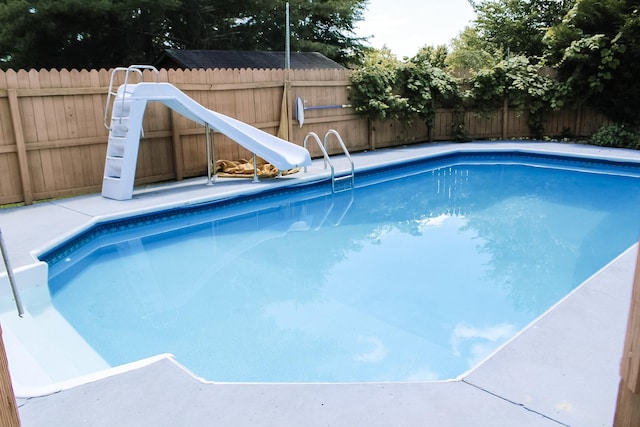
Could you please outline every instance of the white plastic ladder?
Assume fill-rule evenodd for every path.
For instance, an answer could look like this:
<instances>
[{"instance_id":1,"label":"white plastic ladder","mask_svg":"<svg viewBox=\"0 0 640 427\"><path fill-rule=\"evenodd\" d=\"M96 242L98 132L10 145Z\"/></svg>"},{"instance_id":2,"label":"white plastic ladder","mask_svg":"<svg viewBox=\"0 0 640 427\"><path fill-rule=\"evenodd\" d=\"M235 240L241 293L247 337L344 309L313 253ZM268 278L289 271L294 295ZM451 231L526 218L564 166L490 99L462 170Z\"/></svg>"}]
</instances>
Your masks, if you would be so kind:
<instances>
[{"instance_id":1,"label":"white plastic ladder","mask_svg":"<svg viewBox=\"0 0 640 427\"><path fill-rule=\"evenodd\" d=\"M349 190L354 188L355 180L355 170L354 163L341 137L337 131L331 128L324 136L324 143L322 143L318 135L313 132L309 132L306 136L303 143L304 148L306 149L308 139L311 138L316 141L323 154L324 160L324 169L327 169L327 165L329 165L331 172L331 176L332 192L343 191ZM350 173L336 177L335 169L327 150L328 143L330 135L334 135L339 143L343 152L350 163ZM343 188L336 190L336 182L348 181L349 181L349 185ZM307 173L307 167L303 170Z\"/></svg>"},{"instance_id":2,"label":"white plastic ladder","mask_svg":"<svg viewBox=\"0 0 640 427\"><path fill-rule=\"evenodd\" d=\"M104 124L109 133L103 178L103 196L118 200L130 198L129 194L135 178L135 166L138 154L138 139L142 133L142 117L145 108L132 108L134 102L141 102L146 104L146 101L128 99L127 87L131 73L139 74L141 80L144 80L143 70L150 70L154 72L156 82L159 82L159 72L155 67L146 65L132 65L128 67L117 67L112 71L105 108L104 119ZM118 72L125 72L124 84L118 90L114 91L114 79ZM113 100L110 123L107 123L108 113ZM131 117L136 114L141 117Z\"/></svg>"}]
</instances>

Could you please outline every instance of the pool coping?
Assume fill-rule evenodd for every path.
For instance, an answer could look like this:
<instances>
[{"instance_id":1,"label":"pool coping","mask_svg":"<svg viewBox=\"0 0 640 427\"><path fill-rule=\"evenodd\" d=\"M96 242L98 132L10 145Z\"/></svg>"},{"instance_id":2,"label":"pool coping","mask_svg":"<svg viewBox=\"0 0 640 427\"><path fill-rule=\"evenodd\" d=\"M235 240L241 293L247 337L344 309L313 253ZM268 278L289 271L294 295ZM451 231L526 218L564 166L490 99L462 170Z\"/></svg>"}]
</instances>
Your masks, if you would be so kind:
<instances>
[{"instance_id":1,"label":"pool coping","mask_svg":"<svg viewBox=\"0 0 640 427\"><path fill-rule=\"evenodd\" d=\"M404 384L429 395L437 388L449 389L453 383L456 393L479 394L484 400L491 395L491 406L499 406L498 413L535 420L534 425L583 424L585 420L593 421L594 413L605 424L611 424L618 380L618 368L626 324L636 245L634 245L539 318L474 369L451 381L427 383L382 383L358 384L358 388L380 390L381 385L402 395L398 387ZM72 234L85 229L97 222L137 213L201 203L234 194L257 192L266 185L289 185L287 181L273 180L259 184L249 184L245 180L234 184L229 181L209 187L203 186L203 179L193 179L180 183L160 184L137 189L132 201L119 202L103 199L98 195L59 200L37 205L0 211L0 221L12 258L19 259L18 269L28 269L35 264L40 271L44 267L33 261L38 254ZM596 378L608 373L608 378L598 380L599 393L574 390L584 402L576 402L561 384L549 388L554 379L549 379L544 387L520 384L521 380L532 381L531 375L526 371L538 369L541 373L538 381L548 375L545 371L560 375L560 379L577 375L570 366L571 356L580 356L576 348L561 352L562 364L546 362L545 354L541 355L540 363L523 365L523 355L544 348L530 342L553 340L558 328L543 329L544 325L554 322L555 317L579 323L590 322L594 316L592 305L602 304L603 298L616 307L613 314L592 327L604 329L601 339L604 346L610 347L606 371L599 366L590 375ZM539 142L509 142L446 143L424 144L353 154L356 167L361 170L373 167L381 162L390 165L402 163L410 159L431 157L445 153L462 153L472 151L537 153L640 162L640 152L572 144ZM144 376L145 370L154 371L157 365L168 361L180 371L185 371L169 357L163 357L128 371L119 370L116 375L82 385L77 383L54 396L77 393L82 388L98 388L131 377ZM64 212L64 230L32 236L27 242L18 242L25 209L31 212L26 216L54 222L58 216L50 211ZM56 400L51 396L20 400L20 415L35 420L33 408L52 414L57 412L45 402ZM314 385L226 384L232 389L290 389L306 396L306 390L321 387ZM309 174L296 182L326 179L328 174L316 159ZM441 409L433 408L434 419L457 411L452 404L443 404ZM225 384L203 382L191 377L186 383L194 382L207 389L214 388L219 391ZM588 316L572 302L587 298ZM326 384L321 386L342 395L336 387L355 388L344 384ZM497 370L511 373L505 378L495 375ZM554 342L556 346L567 346L567 339ZM611 280L622 283L613 287L605 285ZM211 398L208 391L198 398ZM391 411L394 402L386 403ZM553 395L566 395L563 400ZM583 349L593 358L597 356ZM22 253L11 252L11 247ZM473 393L465 388L476 389ZM383 416L379 421L389 420ZM318 419L327 419L325 414Z\"/></svg>"}]
</instances>

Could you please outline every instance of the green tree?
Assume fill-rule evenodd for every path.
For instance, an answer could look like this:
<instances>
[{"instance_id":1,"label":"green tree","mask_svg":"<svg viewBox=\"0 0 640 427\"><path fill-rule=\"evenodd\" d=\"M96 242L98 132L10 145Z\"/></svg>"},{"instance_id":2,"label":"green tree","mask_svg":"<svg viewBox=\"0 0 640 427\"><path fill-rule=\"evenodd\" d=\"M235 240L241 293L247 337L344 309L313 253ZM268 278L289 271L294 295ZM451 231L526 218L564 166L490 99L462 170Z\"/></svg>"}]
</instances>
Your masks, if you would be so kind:
<instances>
[{"instance_id":1,"label":"green tree","mask_svg":"<svg viewBox=\"0 0 640 427\"><path fill-rule=\"evenodd\" d=\"M192 49L235 50L269 50L280 51L284 50L286 31L286 0L265 1L245 0L230 2L218 2L211 0L181 0L182 5L169 19L175 45L179 48ZM290 39L292 51L317 51L343 64L360 62L366 50L362 42L366 40L354 34L355 23L362 20L366 0L324 0L320 1L290 0Z\"/></svg>"},{"instance_id":2,"label":"green tree","mask_svg":"<svg viewBox=\"0 0 640 427\"><path fill-rule=\"evenodd\" d=\"M95 68L153 62L165 48L239 50L284 50L286 29L285 12L285 0L242 0L227 2L211 0L4 0L0 5L0 68ZM366 49L363 44L364 40L353 33L355 23L361 19L366 0L321 0L317 1L291 0L291 50L318 51L343 64L358 62Z\"/></svg>"},{"instance_id":3,"label":"green tree","mask_svg":"<svg viewBox=\"0 0 640 427\"><path fill-rule=\"evenodd\" d=\"M104 0L91 2L79 0L32 1L20 0L10 0L0 4L0 58L3 68L64 68L80 68L122 65L144 60L148 61L158 54L157 46L166 41L164 22L165 14L177 6L176 0L125 0L114 2Z\"/></svg>"},{"instance_id":4,"label":"green tree","mask_svg":"<svg viewBox=\"0 0 640 427\"><path fill-rule=\"evenodd\" d=\"M452 50L447 56L445 62L446 69L455 75L463 77L467 76L484 68L490 68L498 63L503 57L502 51L494 45L483 40L474 26L468 26L456 37L451 41Z\"/></svg>"},{"instance_id":5,"label":"green tree","mask_svg":"<svg viewBox=\"0 0 640 427\"><path fill-rule=\"evenodd\" d=\"M477 15L475 22L475 27L481 39L494 45L496 51L500 51L505 54L522 55L532 57L541 57L544 50L543 37L547 29L561 21L562 17L571 6L575 0L486 0L476 2L470 1Z\"/></svg>"},{"instance_id":6,"label":"green tree","mask_svg":"<svg viewBox=\"0 0 640 427\"><path fill-rule=\"evenodd\" d=\"M432 46L426 45L419 49L418 53L414 57L414 59L420 58L421 61L426 61L435 67L443 69L446 68L446 62L449 55L448 47L445 45Z\"/></svg>"},{"instance_id":7,"label":"green tree","mask_svg":"<svg viewBox=\"0 0 640 427\"><path fill-rule=\"evenodd\" d=\"M171 42L172 47L186 49L206 49L227 50L242 49L238 46L242 44L240 26L251 18L249 11L251 9L249 0L239 0L231 2L216 2L209 0L179 0L180 5L167 19L169 23Z\"/></svg>"},{"instance_id":8,"label":"green tree","mask_svg":"<svg viewBox=\"0 0 640 427\"><path fill-rule=\"evenodd\" d=\"M317 51L334 60L345 65L351 65L361 62L367 49L363 45L366 39L355 35L355 24L363 19L363 14L367 0L323 0L319 1L297 0L290 1L291 39L291 50L296 51ZM277 0L282 4L282 8L272 8L276 15L265 8L259 8L263 15L256 14L250 25L246 26L247 32L254 35L251 46L246 47L256 49L283 50L283 43L286 29L283 20L286 0ZM268 38L269 44L264 43ZM249 41L249 36L244 39Z\"/></svg>"},{"instance_id":9,"label":"green tree","mask_svg":"<svg viewBox=\"0 0 640 427\"><path fill-rule=\"evenodd\" d=\"M546 59L548 63L558 69L560 79L568 83L576 104L582 103L590 106L604 113L617 122L640 126L640 81L637 77L640 73L640 6L636 0L578 0L564 20L549 30L544 38L548 47Z\"/></svg>"},{"instance_id":10,"label":"green tree","mask_svg":"<svg viewBox=\"0 0 640 427\"><path fill-rule=\"evenodd\" d=\"M165 42L165 14L177 6L176 0L122 0L115 2L103 0L96 1L78 0L9 0L0 4L0 58L3 67L26 68L57 67L77 68L111 66L151 59L158 53L157 46Z\"/></svg>"}]
</instances>

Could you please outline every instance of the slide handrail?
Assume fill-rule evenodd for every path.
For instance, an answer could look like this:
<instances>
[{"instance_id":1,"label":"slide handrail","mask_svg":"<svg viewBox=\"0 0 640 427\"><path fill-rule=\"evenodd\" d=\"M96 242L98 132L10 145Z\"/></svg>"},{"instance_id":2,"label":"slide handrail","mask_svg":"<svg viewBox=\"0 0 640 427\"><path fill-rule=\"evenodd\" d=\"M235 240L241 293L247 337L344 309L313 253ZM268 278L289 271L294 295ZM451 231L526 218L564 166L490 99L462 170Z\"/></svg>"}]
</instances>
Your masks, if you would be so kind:
<instances>
[{"instance_id":1,"label":"slide handrail","mask_svg":"<svg viewBox=\"0 0 640 427\"><path fill-rule=\"evenodd\" d=\"M156 82L159 82L159 71L154 66L148 65L132 65L128 67L115 67L112 71L109 84L107 100L106 100L104 117L103 122L106 129L110 131L110 127L107 121L111 98L117 96L117 92L113 91L114 78L118 72L125 71L125 76L122 101L122 105L124 105L126 90L130 73L133 72L137 73L144 82L144 77L143 70L150 70L154 72Z\"/></svg>"}]
</instances>

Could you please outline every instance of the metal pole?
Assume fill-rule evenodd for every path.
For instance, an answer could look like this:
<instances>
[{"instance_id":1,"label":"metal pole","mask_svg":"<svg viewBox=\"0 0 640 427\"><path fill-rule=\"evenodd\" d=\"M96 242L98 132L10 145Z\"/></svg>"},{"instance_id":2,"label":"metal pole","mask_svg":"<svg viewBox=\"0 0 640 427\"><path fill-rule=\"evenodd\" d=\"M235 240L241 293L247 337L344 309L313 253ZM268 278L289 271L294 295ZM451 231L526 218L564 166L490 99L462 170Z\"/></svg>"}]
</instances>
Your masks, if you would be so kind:
<instances>
[{"instance_id":1,"label":"metal pole","mask_svg":"<svg viewBox=\"0 0 640 427\"><path fill-rule=\"evenodd\" d=\"M254 174L253 183L258 183L260 182L258 177L257 158L256 154L254 152L253 156Z\"/></svg>"},{"instance_id":2,"label":"metal pole","mask_svg":"<svg viewBox=\"0 0 640 427\"><path fill-rule=\"evenodd\" d=\"M4 240L0 229L0 251L2 255L6 269L10 284L15 302L19 317L22 317L24 313L24 309L15 283L15 278L10 263Z\"/></svg>"},{"instance_id":3,"label":"metal pole","mask_svg":"<svg viewBox=\"0 0 640 427\"><path fill-rule=\"evenodd\" d=\"M290 16L290 12L289 1L286 4L286 29L285 52L285 68L290 70Z\"/></svg>"},{"instance_id":4,"label":"metal pole","mask_svg":"<svg viewBox=\"0 0 640 427\"><path fill-rule=\"evenodd\" d=\"M216 181L217 177L216 172L216 162L215 141L215 137L213 132L210 128L209 131L209 138L211 149L211 160L213 168L212 184Z\"/></svg>"},{"instance_id":5,"label":"metal pole","mask_svg":"<svg viewBox=\"0 0 640 427\"><path fill-rule=\"evenodd\" d=\"M213 144L212 136L211 131L209 124L205 124L206 147L207 155L207 185L213 185L215 180L215 150Z\"/></svg>"}]
</instances>

